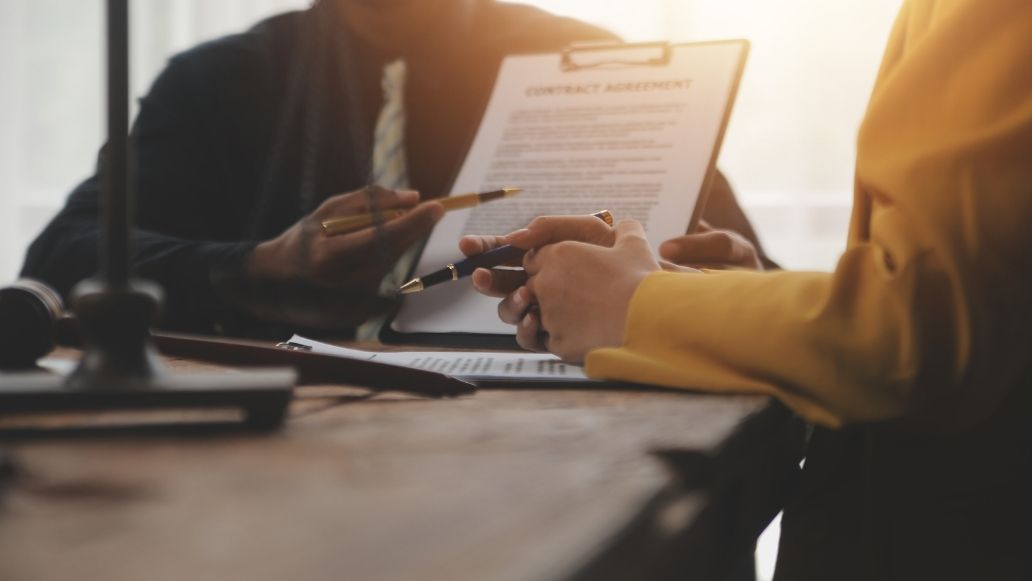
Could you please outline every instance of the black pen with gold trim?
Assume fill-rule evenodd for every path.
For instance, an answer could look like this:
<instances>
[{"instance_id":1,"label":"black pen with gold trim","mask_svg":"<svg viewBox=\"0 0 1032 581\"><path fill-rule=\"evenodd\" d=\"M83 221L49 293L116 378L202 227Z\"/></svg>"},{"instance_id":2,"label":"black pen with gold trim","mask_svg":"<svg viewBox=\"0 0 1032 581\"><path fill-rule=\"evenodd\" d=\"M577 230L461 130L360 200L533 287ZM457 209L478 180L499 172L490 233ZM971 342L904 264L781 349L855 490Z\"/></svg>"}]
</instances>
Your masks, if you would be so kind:
<instances>
[{"instance_id":1,"label":"black pen with gold trim","mask_svg":"<svg viewBox=\"0 0 1032 581\"><path fill-rule=\"evenodd\" d=\"M418 293L430 287L443 283L460 279L470 275L478 268L491 268L515 261L522 257L525 250L509 245L504 245L487 252L447 265L443 268L430 274L410 280L400 287L396 292L402 295ZM611 227L614 223L614 218L608 210L602 210L591 215L603 221Z\"/></svg>"}]
</instances>

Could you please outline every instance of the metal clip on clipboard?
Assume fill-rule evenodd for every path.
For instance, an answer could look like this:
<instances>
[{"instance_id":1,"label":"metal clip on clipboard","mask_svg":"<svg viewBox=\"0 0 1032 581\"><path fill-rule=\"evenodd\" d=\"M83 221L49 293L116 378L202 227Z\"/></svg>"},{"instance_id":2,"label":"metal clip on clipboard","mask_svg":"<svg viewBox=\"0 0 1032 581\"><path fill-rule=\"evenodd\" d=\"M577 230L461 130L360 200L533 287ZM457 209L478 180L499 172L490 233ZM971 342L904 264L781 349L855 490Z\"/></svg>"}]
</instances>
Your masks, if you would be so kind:
<instances>
[{"instance_id":1,"label":"metal clip on clipboard","mask_svg":"<svg viewBox=\"0 0 1032 581\"><path fill-rule=\"evenodd\" d=\"M671 44L661 41L635 43L573 43L562 51L560 65L561 71L570 72L587 69L650 66L667 66L670 62L672 53Z\"/></svg>"}]
</instances>

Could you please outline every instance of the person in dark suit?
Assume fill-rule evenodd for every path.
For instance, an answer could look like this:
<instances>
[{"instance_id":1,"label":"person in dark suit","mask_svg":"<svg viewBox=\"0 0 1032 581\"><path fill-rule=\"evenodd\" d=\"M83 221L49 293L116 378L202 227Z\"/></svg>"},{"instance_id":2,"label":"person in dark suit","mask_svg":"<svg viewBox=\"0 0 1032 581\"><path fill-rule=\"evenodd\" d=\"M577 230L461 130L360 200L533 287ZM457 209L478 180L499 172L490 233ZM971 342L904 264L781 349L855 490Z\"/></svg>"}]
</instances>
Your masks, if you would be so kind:
<instances>
[{"instance_id":1,"label":"person in dark suit","mask_svg":"<svg viewBox=\"0 0 1032 581\"><path fill-rule=\"evenodd\" d=\"M530 7L477 0L319 0L308 10L275 16L244 32L206 43L174 57L144 97L132 132L137 154L138 196L133 268L136 276L159 282L167 294L160 327L181 331L275 337L298 328L329 328L343 334L391 305L376 290L399 256L429 233L443 209L431 201L446 194L486 105L498 67L507 54L559 50L575 41L617 40L607 31ZM97 173L73 190L65 206L29 248L22 275L46 281L67 297L76 283L97 271L98 214L104 151L100 152ZM381 82L385 65L401 58L405 62L403 151L407 162L404 188L375 183L373 172L377 123L385 97ZM729 234L755 261L763 258L754 234L722 175L713 190L706 218L711 225L739 233ZM413 210L384 226L328 238L318 235L321 219L394 206ZM691 238L679 252L690 255Z\"/></svg>"}]
</instances>

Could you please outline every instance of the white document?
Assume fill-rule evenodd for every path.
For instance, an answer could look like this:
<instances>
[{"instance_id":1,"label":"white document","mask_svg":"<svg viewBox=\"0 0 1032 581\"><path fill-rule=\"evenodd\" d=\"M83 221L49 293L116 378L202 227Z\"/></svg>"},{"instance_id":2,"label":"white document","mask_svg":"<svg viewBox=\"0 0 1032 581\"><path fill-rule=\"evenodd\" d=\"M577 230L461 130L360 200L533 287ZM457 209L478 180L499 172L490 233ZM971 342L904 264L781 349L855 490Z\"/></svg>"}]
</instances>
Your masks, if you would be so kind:
<instances>
[{"instance_id":1,"label":"white document","mask_svg":"<svg viewBox=\"0 0 1032 581\"><path fill-rule=\"evenodd\" d=\"M306 348L312 352L351 359L358 359L431 371L471 381L494 381L517 380L521 382L535 381L550 382L581 382L590 381L579 366L568 364L549 354L452 351L425 351L379 352L346 348L320 342L295 334L288 343Z\"/></svg>"},{"instance_id":2,"label":"white document","mask_svg":"<svg viewBox=\"0 0 1032 581\"><path fill-rule=\"evenodd\" d=\"M524 226L539 215L587 214L608 208L617 220L631 217L642 222L653 249L663 241L686 233L719 140L748 45L734 41L673 46L669 63L661 66L615 66L562 71L559 54L510 57L504 61L479 130L453 187L454 192L487 191L511 185L525 190L517 197L447 214L433 231L413 275L430 273L461 258L457 241L464 234L504 234ZM391 327L401 333L467 333L514 334L514 328L497 319L497 300L477 294L468 278L407 296Z\"/></svg>"}]
</instances>

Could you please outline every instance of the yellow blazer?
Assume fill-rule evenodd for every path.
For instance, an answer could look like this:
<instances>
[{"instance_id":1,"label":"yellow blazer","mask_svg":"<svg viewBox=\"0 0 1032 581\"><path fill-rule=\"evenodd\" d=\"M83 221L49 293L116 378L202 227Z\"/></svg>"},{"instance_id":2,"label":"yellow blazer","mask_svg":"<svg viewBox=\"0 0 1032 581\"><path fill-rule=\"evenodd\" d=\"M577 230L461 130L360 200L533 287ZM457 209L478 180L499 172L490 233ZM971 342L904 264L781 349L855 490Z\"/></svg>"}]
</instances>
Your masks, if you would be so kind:
<instances>
[{"instance_id":1,"label":"yellow blazer","mask_svg":"<svg viewBox=\"0 0 1032 581\"><path fill-rule=\"evenodd\" d=\"M653 273L639 286L631 302L623 347L594 350L586 359L590 376L713 391L757 392L775 395L806 418L828 426L906 416L941 425L967 425L987 416L1032 365L1032 40L1032 0L908 0L893 30L859 137L854 204L848 247L833 273L791 272L760 273L739 271L698 274Z\"/></svg>"}]
</instances>

